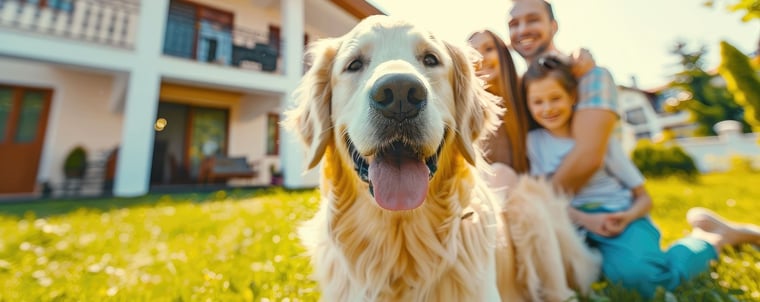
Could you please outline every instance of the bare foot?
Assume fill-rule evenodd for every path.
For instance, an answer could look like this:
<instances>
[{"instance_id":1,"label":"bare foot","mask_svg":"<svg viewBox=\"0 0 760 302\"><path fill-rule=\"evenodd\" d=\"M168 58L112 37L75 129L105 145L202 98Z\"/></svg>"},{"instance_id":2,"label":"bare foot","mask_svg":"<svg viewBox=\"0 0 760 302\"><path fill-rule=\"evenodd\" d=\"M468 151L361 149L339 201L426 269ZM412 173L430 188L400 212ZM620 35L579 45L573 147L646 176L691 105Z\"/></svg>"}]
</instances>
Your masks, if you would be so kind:
<instances>
[{"instance_id":1,"label":"bare foot","mask_svg":"<svg viewBox=\"0 0 760 302\"><path fill-rule=\"evenodd\" d=\"M710 210L698 207L690 209L687 213L687 220L691 226L702 231L719 236L725 244L734 245L744 243L760 244L760 227L756 225L736 223L729 221ZM695 232L699 234L702 232Z\"/></svg>"}]
</instances>

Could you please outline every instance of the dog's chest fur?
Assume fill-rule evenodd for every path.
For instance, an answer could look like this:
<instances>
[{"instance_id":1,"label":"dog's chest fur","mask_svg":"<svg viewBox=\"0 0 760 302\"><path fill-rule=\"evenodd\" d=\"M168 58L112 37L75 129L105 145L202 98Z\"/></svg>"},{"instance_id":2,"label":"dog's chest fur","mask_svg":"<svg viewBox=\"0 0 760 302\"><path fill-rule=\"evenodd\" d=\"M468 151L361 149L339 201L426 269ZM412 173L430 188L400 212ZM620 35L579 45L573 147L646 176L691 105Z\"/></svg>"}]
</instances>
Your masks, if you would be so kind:
<instances>
[{"instance_id":1,"label":"dog's chest fur","mask_svg":"<svg viewBox=\"0 0 760 302\"><path fill-rule=\"evenodd\" d=\"M489 272L495 268L494 253L498 229L494 208L486 191L470 174L469 167L453 165L438 173L441 181L431 183L438 191L430 193L422 207L413 211L396 213L385 211L374 205L370 195L362 189L349 168L339 162L325 163L323 179L329 180L322 184L323 207L306 228L317 234L310 245L317 278L322 281L323 301L485 301L486 287L496 287L495 273ZM448 172L452 177L446 178Z\"/></svg>"}]
</instances>

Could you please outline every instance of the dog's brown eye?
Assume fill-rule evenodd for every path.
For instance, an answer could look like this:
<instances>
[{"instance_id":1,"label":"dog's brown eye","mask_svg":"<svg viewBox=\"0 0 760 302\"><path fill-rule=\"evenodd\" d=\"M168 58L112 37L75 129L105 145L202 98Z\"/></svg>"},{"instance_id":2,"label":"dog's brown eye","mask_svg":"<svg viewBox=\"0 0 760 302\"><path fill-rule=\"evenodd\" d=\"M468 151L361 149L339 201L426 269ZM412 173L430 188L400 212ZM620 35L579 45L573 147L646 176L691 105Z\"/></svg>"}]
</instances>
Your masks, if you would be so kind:
<instances>
[{"instance_id":1,"label":"dog's brown eye","mask_svg":"<svg viewBox=\"0 0 760 302\"><path fill-rule=\"evenodd\" d=\"M423 59L423 64L426 66L435 66L439 65L439 63L438 59L435 55L431 54L426 54Z\"/></svg>"},{"instance_id":2,"label":"dog's brown eye","mask_svg":"<svg viewBox=\"0 0 760 302\"><path fill-rule=\"evenodd\" d=\"M362 60L359 59L355 59L357 60L353 60L347 67L346 70L350 72L355 72L361 70L364 64Z\"/></svg>"}]
</instances>

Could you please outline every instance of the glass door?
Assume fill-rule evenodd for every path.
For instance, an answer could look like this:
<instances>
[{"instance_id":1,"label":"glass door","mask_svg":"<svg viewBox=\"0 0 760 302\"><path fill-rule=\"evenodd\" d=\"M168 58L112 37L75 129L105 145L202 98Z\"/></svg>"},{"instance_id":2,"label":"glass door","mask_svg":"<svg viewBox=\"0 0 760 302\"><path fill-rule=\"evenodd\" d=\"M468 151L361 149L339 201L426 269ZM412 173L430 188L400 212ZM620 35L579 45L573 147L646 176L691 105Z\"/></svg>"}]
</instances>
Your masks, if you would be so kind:
<instances>
[{"instance_id":1,"label":"glass door","mask_svg":"<svg viewBox=\"0 0 760 302\"><path fill-rule=\"evenodd\" d=\"M228 115L228 110L222 109L193 107L190 111L190 124L189 161L190 175L194 178L198 178L200 165L204 158L217 155L226 155L227 151Z\"/></svg>"}]
</instances>

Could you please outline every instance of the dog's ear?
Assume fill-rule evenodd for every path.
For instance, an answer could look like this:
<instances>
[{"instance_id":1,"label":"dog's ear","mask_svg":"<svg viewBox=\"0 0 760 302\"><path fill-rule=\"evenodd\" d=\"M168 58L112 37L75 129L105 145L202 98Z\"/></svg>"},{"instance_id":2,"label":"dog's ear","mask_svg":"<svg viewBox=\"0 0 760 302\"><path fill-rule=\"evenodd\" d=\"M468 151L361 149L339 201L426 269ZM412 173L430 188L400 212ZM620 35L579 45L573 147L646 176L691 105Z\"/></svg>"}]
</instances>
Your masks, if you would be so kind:
<instances>
[{"instance_id":1,"label":"dog's ear","mask_svg":"<svg viewBox=\"0 0 760 302\"><path fill-rule=\"evenodd\" d=\"M455 97L457 132L456 142L466 160L472 165L476 165L477 152L480 152L480 148L476 147L486 135L495 131L501 123L499 117L504 113L504 109L500 105L500 98L487 92L484 87L484 82L475 75L474 66L481 58L475 50L466 46L458 46L445 42L448 51L453 61L453 72L450 77L453 84Z\"/></svg>"},{"instance_id":2,"label":"dog's ear","mask_svg":"<svg viewBox=\"0 0 760 302\"><path fill-rule=\"evenodd\" d=\"M285 112L284 127L289 130L298 134L307 147L308 169L314 168L320 161L328 145L332 139L331 102L332 95L331 82L331 71L336 53L340 43L336 38L320 39L309 45L309 49L306 54L306 63L312 65L302 78L299 84L293 93L295 107Z\"/></svg>"}]
</instances>

